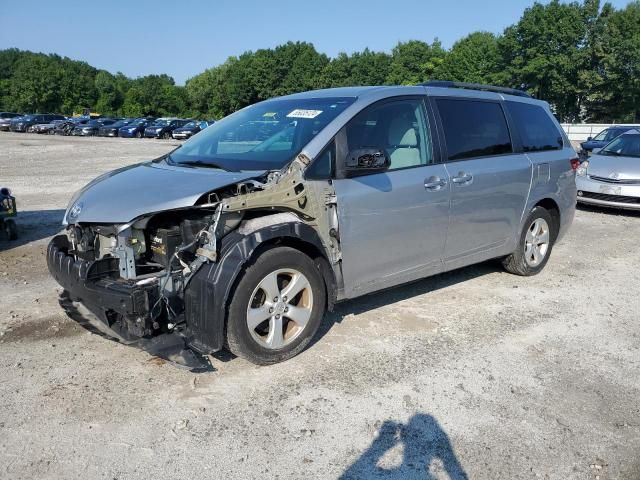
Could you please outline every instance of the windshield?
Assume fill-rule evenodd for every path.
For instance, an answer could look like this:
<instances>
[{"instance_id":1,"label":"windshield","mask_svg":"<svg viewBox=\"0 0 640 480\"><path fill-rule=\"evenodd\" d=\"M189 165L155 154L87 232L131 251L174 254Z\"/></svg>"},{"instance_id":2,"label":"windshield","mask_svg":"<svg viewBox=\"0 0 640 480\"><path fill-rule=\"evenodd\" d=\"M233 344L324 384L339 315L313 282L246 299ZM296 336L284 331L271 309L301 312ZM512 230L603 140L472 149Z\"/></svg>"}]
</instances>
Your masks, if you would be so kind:
<instances>
[{"instance_id":1,"label":"windshield","mask_svg":"<svg viewBox=\"0 0 640 480\"><path fill-rule=\"evenodd\" d=\"M197 126L198 124L198 122L192 121L193 122L189 122L185 125L183 126L186 128L193 128Z\"/></svg>"},{"instance_id":2,"label":"windshield","mask_svg":"<svg viewBox=\"0 0 640 480\"><path fill-rule=\"evenodd\" d=\"M640 134L626 134L617 138L610 143L599 152L600 155L607 155L631 157L635 157L640 158Z\"/></svg>"},{"instance_id":3,"label":"windshield","mask_svg":"<svg viewBox=\"0 0 640 480\"><path fill-rule=\"evenodd\" d=\"M217 166L230 171L265 169L280 169L290 161L332 120L356 99L350 98L311 98L309 99L279 99L262 102L241 110L212 125L171 153L169 161L178 164L197 164Z\"/></svg>"},{"instance_id":4,"label":"windshield","mask_svg":"<svg viewBox=\"0 0 640 480\"><path fill-rule=\"evenodd\" d=\"M598 134L594 139L596 141L611 141L622 133L622 130L616 129L606 129Z\"/></svg>"},{"instance_id":5,"label":"windshield","mask_svg":"<svg viewBox=\"0 0 640 480\"><path fill-rule=\"evenodd\" d=\"M129 121L127 120L119 120L112 124L111 127L115 127L115 128L124 126L129 124Z\"/></svg>"},{"instance_id":6,"label":"windshield","mask_svg":"<svg viewBox=\"0 0 640 480\"><path fill-rule=\"evenodd\" d=\"M172 122L169 120L157 120L150 126L156 126L160 127L169 125Z\"/></svg>"}]
</instances>

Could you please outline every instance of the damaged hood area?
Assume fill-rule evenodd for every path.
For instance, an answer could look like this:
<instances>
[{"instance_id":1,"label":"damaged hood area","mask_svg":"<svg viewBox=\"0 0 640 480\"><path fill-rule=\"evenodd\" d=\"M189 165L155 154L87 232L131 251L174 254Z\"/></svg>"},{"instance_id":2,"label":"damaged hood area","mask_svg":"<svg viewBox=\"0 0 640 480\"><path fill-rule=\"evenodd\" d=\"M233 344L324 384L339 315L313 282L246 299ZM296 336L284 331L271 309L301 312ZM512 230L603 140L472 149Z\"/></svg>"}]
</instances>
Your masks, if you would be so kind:
<instances>
[{"instance_id":1,"label":"damaged hood area","mask_svg":"<svg viewBox=\"0 0 640 480\"><path fill-rule=\"evenodd\" d=\"M95 179L76 193L70 202L63 220L64 225L71 223L94 223L117 224L127 223L143 215L168 210L186 208L194 205L201 196L214 190L263 175L267 171L228 172L220 169L184 167L152 162L148 162L122 168L105 174Z\"/></svg>"}]
</instances>

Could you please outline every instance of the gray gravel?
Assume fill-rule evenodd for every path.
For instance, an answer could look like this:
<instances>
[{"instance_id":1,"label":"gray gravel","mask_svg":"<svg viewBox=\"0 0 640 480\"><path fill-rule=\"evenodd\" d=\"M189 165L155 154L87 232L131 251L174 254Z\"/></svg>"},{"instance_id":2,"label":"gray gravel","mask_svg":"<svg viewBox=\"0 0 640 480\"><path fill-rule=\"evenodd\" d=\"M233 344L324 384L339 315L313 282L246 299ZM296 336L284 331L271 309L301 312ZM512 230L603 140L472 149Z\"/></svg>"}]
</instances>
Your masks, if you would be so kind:
<instances>
[{"instance_id":1,"label":"gray gravel","mask_svg":"<svg viewBox=\"0 0 640 480\"><path fill-rule=\"evenodd\" d=\"M47 273L43 255L49 237L57 231L62 212L72 192L103 171L156 156L173 148L174 142L143 140L67 138L0 133L0 183L10 185L19 199L21 239L12 244L0 239L0 430L0 478L119 479L174 478L387 478L396 479L461 478L640 479L640 214L580 208L570 234L555 249L546 270L535 278L519 278L503 272L493 261L346 303L328 317L315 344L295 359L272 367L256 367L242 360L223 357L214 360L216 373L194 374L86 331L63 313L57 301L60 290Z\"/></svg>"}]
</instances>

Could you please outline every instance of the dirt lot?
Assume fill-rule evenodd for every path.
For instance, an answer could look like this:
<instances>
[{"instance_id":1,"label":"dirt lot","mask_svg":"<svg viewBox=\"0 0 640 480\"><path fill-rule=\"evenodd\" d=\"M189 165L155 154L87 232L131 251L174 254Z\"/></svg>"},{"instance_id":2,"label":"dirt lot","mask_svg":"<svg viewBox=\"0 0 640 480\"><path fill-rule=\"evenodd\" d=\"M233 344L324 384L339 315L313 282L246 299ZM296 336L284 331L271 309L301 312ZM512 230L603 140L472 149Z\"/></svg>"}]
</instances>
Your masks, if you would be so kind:
<instances>
[{"instance_id":1,"label":"dirt lot","mask_svg":"<svg viewBox=\"0 0 640 480\"><path fill-rule=\"evenodd\" d=\"M57 302L60 290L47 273L44 254L48 238L58 230L63 211L72 192L103 171L158 155L174 147L171 141L68 138L0 133L0 183L10 186L18 196L20 239L12 244L0 239L0 415L0 478L119 479L166 478L463 478L640 479L640 215L581 208L569 236L557 246L545 271L535 278L519 278L502 272L493 261L343 304L330 316L312 348L285 364L259 368L239 359L217 359L214 373L194 374L91 333L66 316Z\"/></svg>"}]
</instances>

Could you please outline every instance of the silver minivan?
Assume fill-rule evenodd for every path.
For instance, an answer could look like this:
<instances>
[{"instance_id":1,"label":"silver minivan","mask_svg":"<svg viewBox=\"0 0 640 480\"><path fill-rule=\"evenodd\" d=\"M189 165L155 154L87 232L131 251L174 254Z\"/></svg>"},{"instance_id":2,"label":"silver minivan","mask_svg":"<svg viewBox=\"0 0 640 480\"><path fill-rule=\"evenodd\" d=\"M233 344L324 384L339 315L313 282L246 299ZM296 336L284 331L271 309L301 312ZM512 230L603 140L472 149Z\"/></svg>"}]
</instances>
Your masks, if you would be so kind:
<instances>
[{"instance_id":1,"label":"silver minivan","mask_svg":"<svg viewBox=\"0 0 640 480\"><path fill-rule=\"evenodd\" d=\"M102 175L74 195L64 216L65 234L54 237L48 248L48 266L72 305L84 304L113 336L159 353L174 347L200 358L224 348L257 364L272 364L295 356L312 340L324 315L337 302L497 257L508 271L518 275L535 275L545 267L554 244L565 234L573 219L576 201L575 171L580 161L546 103L517 90L448 82L432 82L417 86L340 88L301 93L257 103L226 117L166 155Z\"/></svg>"}]
</instances>

